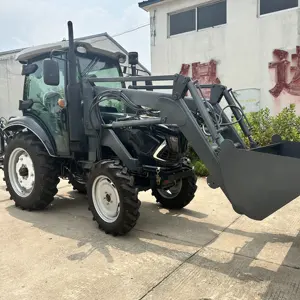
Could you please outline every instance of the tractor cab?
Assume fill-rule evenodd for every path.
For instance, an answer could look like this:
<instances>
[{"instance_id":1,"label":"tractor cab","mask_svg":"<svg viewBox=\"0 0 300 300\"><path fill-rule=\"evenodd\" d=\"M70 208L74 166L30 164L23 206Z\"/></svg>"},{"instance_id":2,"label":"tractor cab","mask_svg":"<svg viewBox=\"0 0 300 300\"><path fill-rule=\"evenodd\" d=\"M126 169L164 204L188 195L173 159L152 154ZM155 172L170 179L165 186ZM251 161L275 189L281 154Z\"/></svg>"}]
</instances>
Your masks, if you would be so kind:
<instances>
[{"instance_id":1,"label":"tractor cab","mask_svg":"<svg viewBox=\"0 0 300 300\"><path fill-rule=\"evenodd\" d=\"M66 92L70 84L80 86L83 80L91 78L116 77L123 76L122 70L120 64L126 62L126 57L123 53L117 52L115 53L96 48L89 44L84 42L74 42L76 75L75 82L71 83L68 71L71 63L69 53L69 43L65 41L62 42L38 47L26 49L19 53L16 59L23 65L22 73L25 77L24 84L23 99L20 103L20 108L23 112L23 116L31 116L44 128L48 130L53 139L56 154L60 156L65 156L70 154L70 128L69 130L70 120L74 125L74 114L68 114L68 107L74 107L74 102L77 101L76 112L78 117L75 121L77 127L79 127L82 118L79 104L83 101L76 94L76 99L69 99L71 95ZM102 103L104 113L108 119L113 118L112 113L119 114L124 114L125 107L120 101L112 99L106 102ZM124 86L121 82L105 83L94 83L95 86L104 86L112 88L119 88Z\"/></svg>"}]
</instances>

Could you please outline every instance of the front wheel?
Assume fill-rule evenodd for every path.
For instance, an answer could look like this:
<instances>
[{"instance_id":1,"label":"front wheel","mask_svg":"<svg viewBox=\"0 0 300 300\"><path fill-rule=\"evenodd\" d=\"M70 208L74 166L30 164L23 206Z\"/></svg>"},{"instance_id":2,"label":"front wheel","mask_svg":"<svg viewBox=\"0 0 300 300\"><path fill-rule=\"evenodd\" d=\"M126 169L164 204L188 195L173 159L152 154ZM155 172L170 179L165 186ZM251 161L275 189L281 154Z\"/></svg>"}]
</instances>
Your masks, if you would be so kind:
<instances>
[{"instance_id":1,"label":"front wheel","mask_svg":"<svg viewBox=\"0 0 300 300\"><path fill-rule=\"evenodd\" d=\"M197 187L196 183L198 178L194 175L189 177L178 180L171 188L167 189L163 189L153 188L152 191L152 195L156 198L157 202L161 204L162 207L169 209L181 209L188 205L194 198Z\"/></svg>"},{"instance_id":2,"label":"front wheel","mask_svg":"<svg viewBox=\"0 0 300 300\"><path fill-rule=\"evenodd\" d=\"M9 143L5 151L4 166L4 174L8 192L10 193L12 199L19 208L30 210L38 210L46 208L54 199L54 197L57 192L57 185L59 182L59 175L57 170L59 170L55 164L55 160L49 156L40 140L33 133L23 133L23 132L16 135Z\"/></svg>"},{"instance_id":3,"label":"front wheel","mask_svg":"<svg viewBox=\"0 0 300 300\"><path fill-rule=\"evenodd\" d=\"M139 210L141 203L138 199L137 194L137 190L132 187L130 177L126 171L122 166L109 161L97 165L90 175L87 186L88 200L89 208L93 215L94 219L98 224L100 229L115 236L124 235L130 231L135 225L140 215Z\"/></svg>"}]
</instances>

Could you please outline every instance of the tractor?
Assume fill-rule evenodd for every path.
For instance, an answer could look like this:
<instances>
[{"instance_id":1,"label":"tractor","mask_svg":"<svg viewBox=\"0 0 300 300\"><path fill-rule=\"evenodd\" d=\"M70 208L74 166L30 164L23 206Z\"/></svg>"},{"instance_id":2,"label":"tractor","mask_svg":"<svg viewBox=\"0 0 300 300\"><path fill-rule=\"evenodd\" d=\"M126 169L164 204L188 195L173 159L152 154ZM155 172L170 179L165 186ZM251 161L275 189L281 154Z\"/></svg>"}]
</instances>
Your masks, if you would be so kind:
<instances>
[{"instance_id":1,"label":"tractor","mask_svg":"<svg viewBox=\"0 0 300 300\"><path fill-rule=\"evenodd\" d=\"M19 109L23 115L0 122L0 160L8 192L17 207L30 211L46 209L54 199L60 179L68 179L75 189L86 195L89 210L101 230L115 236L127 234L137 224L141 202L138 197L140 191L150 190L160 205L168 209L183 209L194 199L197 188L197 177L187 155L189 144L210 171L207 180L209 187L222 189L235 211L255 220L262 220L299 196L300 186L298 182L300 175L300 143L284 141L276 134L268 146L261 147L253 140L249 124L241 106L231 90L222 85L203 85L184 75L139 76L136 71L138 56L136 52L131 52L128 57L121 52L112 52L97 48L87 43L74 40L73 23L68 21L68 40L53 46L23 50L16 59L22 64L22 73L25 77L23 99L19 101ZM131 76L124 76L121 66L127 59L132 71ZM235 128L236 123L250 143L249 148ZM230 121L224 109L231 109L235 119ZM210 89L210 100L203 96L203 89ZM220 104L222 99L227 103L223 109Z\"/></svg>"}]
</instances>

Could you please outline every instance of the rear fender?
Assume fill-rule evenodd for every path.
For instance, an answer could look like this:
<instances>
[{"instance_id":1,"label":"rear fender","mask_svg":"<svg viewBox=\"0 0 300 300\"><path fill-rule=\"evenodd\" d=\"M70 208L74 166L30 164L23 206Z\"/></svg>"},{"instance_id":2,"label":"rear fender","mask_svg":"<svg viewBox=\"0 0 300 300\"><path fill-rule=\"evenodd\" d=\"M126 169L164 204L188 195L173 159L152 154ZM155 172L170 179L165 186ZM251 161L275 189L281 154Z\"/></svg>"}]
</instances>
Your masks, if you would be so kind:
<instances>
[{"instance_id":1,"label":"rear fender","mask_svg":"<svg viewBox=\"0 0 300 300\"><path fill-rule=\"evenodd\" d=\"M8 132L10 131L15 132L20 131L24 129L26 129L34 134L42 143L50 156L54 157L58 156L56 154L56 149L55 144L52 138L46 132L38 122L32 118L27 116L23 116L19 117L16 117L12 119L9 120L6 126L3 130L4 132Z\"/></svg>"}]
</instances>

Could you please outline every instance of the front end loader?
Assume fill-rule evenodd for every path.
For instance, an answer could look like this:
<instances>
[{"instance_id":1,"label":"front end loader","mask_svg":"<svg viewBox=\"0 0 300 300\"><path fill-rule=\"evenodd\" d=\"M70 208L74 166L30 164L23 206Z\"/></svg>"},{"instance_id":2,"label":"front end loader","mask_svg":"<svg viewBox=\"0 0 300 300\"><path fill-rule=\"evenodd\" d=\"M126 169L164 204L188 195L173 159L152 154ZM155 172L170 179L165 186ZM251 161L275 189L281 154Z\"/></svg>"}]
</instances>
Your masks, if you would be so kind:
<instances>
[{"instance_id":1,"label":"front end loader","mask_svg":"<svg viewBox=\"0 0 300 300\"><path fill-rule=\"evenodd\" d=\"M231 90L222 85L204 85L180 74L161 76L139 76L136 67L138 60L135 52L128 56L133 75L125 78L120 66L127 58L121 53L114 53L95 48L86 43L75 41L73 35L73 24L68 22L69 40L58 45L25 51L17 58L22 64L25 77L24 97L18 105L24 116L10 119L0 130L1 145L6 148L2 156L6 184L12 199L19 208L30 210L45 209L54 199L59 178L68 178L74 187L87 195L88 205L94 219L102 230L113 235L124 235L134 227L139 217L140 202L138 198L139 191L151 190L157 201L164 207L171 209L180 209L188 205L194 198L197 187L195 174L187 155L188 143L209 169L208 184L212 189L221 188L236 212L255 220L263 220L299 196L300 188L298 181L300 174L300 143L281 140L281 136L274 136L269 146L261 147L253 140L244 112ZM249 148L235 129L237 123L249 141ZM235 117L234 123L226 116L225 109L230 109ZM211 89L210 99L204 99L202 89ZM220 104L221 99L227 103L223 109Z\"/></svg>"}]
</instances>

